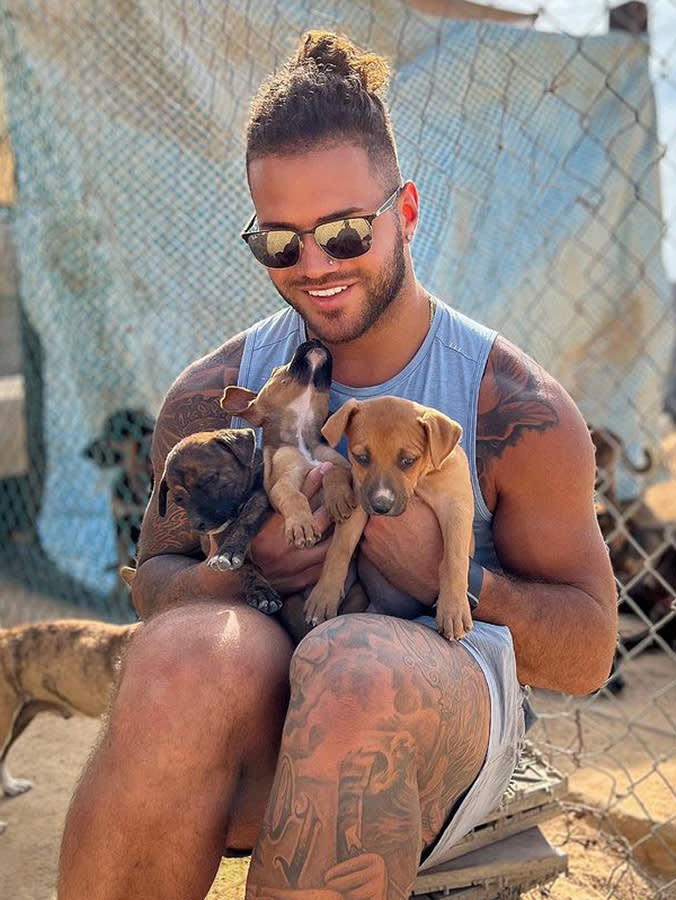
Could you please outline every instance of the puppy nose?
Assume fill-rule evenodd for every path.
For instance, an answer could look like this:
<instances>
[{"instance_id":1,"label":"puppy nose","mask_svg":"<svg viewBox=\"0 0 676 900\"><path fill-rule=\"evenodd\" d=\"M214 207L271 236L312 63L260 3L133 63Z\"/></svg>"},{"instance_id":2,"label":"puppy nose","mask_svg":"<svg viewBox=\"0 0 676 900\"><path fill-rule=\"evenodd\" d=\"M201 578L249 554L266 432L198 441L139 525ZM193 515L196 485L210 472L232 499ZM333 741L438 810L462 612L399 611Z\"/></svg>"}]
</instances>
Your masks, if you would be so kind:
<instances>
[{"instance_id":1,"label":"puppy nose","mask_svg":"<svg viewBox=\"0 0 676 900\"><path fill-rule=\"evenodd\" d=\"M375 513L380 514L387 514L392 509L395 498L393 492L389 491L382 490L375 492L371 499L371 504Z\"/></svg>"}]
</instances>

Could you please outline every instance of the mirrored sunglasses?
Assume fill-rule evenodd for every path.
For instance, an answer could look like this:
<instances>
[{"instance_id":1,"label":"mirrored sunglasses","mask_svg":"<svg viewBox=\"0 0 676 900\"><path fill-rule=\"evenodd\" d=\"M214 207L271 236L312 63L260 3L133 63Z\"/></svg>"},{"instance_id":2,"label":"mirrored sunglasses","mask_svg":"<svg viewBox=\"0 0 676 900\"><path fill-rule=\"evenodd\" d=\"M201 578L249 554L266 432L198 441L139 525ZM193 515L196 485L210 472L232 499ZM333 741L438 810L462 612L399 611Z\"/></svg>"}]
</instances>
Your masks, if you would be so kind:
<instances>
[{"instance_id":1,"label":"mirrored sunglasses","mask_svg":"<svg viewBox=\"0 0 676 900\"><path fill-rule=\"evenodd\" d=\"M373 221L392 207L403 187L402 184L391 194L374 214L363 216L354 216L339 218L319 224L313 229L301 232L290 229L275 228L261 231L251 231L256 217L254 213L241 236L256 259L267 268L286 268L297 264L301 256L303 245L302 235L312 234L319 247L330 257L340 260L355 258L364 254L370 249L373 235Z\"/></svg>"}]
</instances>

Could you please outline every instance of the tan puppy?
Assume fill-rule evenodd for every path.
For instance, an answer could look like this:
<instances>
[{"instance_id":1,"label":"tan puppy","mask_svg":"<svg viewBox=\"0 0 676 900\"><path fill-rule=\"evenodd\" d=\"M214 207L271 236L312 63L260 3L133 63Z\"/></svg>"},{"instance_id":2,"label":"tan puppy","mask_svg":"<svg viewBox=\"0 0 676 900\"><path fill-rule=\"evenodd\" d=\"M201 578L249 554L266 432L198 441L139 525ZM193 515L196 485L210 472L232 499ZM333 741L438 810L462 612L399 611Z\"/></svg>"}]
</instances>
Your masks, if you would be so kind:
<instances>
[{"instance_id":1,"label":"tan puppy","mask_svg":"<svg viewBox=\"0 0 676 900\"><path fill-rule=\"evenodd\" d=\"M49 711L67 718L77 713L96 718L106 711L122 654L137 625L114 625L93 620L59 620L0 629L0 769L3 793L12 797L31 789L31 781L13 778L7 768L7 756L12 745L37 713ZM6 825L0 821L0 833Z\"/></svg>"},{"instance_id":2,"label":"tan puppy","mask_svg":"<svg viewBox=\"0 0 676 900\"><path fill-rule=\"evenodd\" d=\"M340 597L339 590L368 515L400 515L406 508L409 499L414 493L431 507L438 517L444 544L444 552L439 571L440 588L437 603L436 619L440 630L448 639L461 639L473 625L467 594L468 567L473 545L473 497L467 456L458 443L462 433L461 426L440 412L398 397L383 397L365 401L349 400L324 424L322 433L333 447L346 431L349 443L349 454L355 486L364 516L353 515L338 540L334 539L328 551L321 578L307 600L307 613L315 621L336 615Z\"/></svg>"}]
</instances>

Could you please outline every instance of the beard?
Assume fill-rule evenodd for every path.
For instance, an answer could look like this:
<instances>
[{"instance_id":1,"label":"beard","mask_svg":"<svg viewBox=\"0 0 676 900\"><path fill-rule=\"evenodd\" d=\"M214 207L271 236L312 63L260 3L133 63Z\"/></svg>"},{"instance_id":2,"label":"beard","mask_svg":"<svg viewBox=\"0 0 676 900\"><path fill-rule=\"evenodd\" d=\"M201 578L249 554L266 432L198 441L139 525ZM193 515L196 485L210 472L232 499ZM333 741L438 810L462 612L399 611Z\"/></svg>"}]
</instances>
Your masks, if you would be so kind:
<instances>
[{"instance_id":1,"label":"beard","mask_svg":"<svg viewBox=\"0 0 676 900\"><path fill-rule=\"evenodd\" d=\"M366 299L356 313L356 320L344 309L314 310L310 313L303 309L302 304L289 297L275 284L277 291L288 304L298 312L314 335L327 344L347 343L356 340L366 333L383 315L400 293L406 272L404 250L401 240L396 240L391 257L379 272L362 281L366 294Z\"/></svg>"}]
</instances>

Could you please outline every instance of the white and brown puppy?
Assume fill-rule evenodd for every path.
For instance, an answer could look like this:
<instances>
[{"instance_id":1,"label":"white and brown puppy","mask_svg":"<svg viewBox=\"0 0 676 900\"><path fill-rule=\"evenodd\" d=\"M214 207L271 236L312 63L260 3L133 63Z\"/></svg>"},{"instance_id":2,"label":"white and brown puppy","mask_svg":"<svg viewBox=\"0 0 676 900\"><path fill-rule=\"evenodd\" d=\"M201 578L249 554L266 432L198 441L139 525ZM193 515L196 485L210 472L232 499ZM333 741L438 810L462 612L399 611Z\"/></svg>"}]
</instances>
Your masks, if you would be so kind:
<instances>
[{"instance_id":1,"label":"white and brown puppy","mask_svg":"<svg viewBox=\"0 0 676 900\"><path fill-rule=\"evenodd\" d=\"M0 771L3 793L7 796L15 796L30 789L32 785L29 780L12 778L7 767L7 757L11 747L37 713L52 712L68 718L77 713L96 718L106 712L117 674L121 656L137 625L115 625L93 620L56 620L0 629ZM0 832L4 830L5 823L0 822Z\"/></svg>"},{"instance_id":2,"label":"white and brown puppy","mask_svg":"<svg viewBox=\"0 0 676 900\"><path fill-rule=\"evenodd\" d=\"M265 385L257 392L238 386L227 386L221 401L222 408L231 414L240 416L262 430L264 485L271 504L284 518L286 538L290 544L299 548L311 546L321 538L310 503L302 491L303 482L311 469L325 462L333 463L322 479L322 502L336 526L331 541L337 547L352 547L340 583L335 585L336 609L330 614L334 616L344 598L343 611L364 611L369 603L356 579L356 572L349 569L349 560L354 550L352 534L360 535L366 522L366 513L356 505L349 462L325 442L321 429L329 414L329 395L332 371L332 358L329 350L318 340L310 340L299 345L289 363L274 369ZM286 597L280 615L287 629L296 641L308 631L306 624L313 625L329 616L313 612L303 594Z\"/></svg>"},{"instance_id":3,"label":"white and brown puppy","mask_svg":"<svg viewBox=\"0 0 676 900\"><path fill-rule=\"evenodd\" d=\"M444 543L444 551L439 570L440 588L436 606L436 618L440 631L449 639L461 639L473 625L467 593L469 559L473 548L473 496L467 456L459 444L462 427L441 412L401 398L386 396L365 401L349 400L323 425L322 434L333 447L346 432L355 490L365 516L351 516L340 541L334 540L329 548L321 578L306 602L308 614L315 621L336 615L340 595L338 591L368 516L402 514L414 493L436 512Z\"/></svg>"},{"instance_id":4,"label":"white and brown puppy","mask_svg":"<svg viewBox=\"0 0 676 900\"><path fill-rule=\"evenodd\" d=\"M324 476L322 484L323 501L333 522L340 523L348 519L356 505L349 465L346 460L323 440L321 429L328 416L332 366L331 352L317 339L300 344L289 363L274 369L266 384L257 392L238 386L226 386L221 402L222 408L232 415L243 417L254 426L262 428L262 435L265 490L272 505L284 518L286 536L290 544L300 547L313 546L321 537L314 521L310 504L301 489L308 471L323 462L332 462L332 467Z\"/></svg>"}]
</instances>

